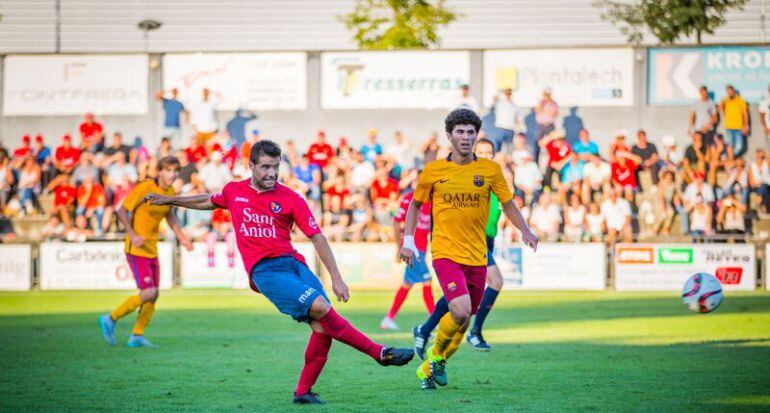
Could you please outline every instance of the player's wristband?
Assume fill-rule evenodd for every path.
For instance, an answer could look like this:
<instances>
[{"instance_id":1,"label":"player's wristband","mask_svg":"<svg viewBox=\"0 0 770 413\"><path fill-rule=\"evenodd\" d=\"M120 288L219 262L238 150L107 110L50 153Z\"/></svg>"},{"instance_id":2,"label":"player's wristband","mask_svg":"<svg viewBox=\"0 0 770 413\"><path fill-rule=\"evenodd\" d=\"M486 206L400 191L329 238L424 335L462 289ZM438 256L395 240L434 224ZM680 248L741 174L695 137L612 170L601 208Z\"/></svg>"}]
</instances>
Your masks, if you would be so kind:
<instances>
[{"instance_id":1,"label":"player's wristband","mask_svg":"<svg viewBox=\"0 0 770 413\"><path fill-rule=\"evenodd\" d=\"M420 254L415 244L414 237L413 235L405 235L404 238L403 243L403 247L409 249L414 252L415 256L415 257L419 258Z\"/></svg>"}]
</instances>

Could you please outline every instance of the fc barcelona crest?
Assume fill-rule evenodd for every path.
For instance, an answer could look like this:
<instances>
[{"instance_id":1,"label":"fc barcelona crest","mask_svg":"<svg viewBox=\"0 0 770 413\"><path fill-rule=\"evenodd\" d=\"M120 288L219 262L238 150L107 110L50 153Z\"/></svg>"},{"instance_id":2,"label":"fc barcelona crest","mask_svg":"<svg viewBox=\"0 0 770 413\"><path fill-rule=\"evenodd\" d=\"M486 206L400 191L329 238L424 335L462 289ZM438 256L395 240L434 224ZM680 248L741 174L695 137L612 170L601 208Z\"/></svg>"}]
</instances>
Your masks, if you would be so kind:
<instances>
[{"instance_id":1,"label":"fc barcelona crest","mask_svg":"<svg viewBox=\"0 0 770 413\"><path fill-rule=\"evenodd\" d=\"M280 204L274 201L270 203L270 208L273 213L280 213L282 209L281 208Z\"/></svg>"},{"instance_id":2,"label":"fc barcelona crest","mask_svg":"<svg viewBox=\"0 0 770 413\"><path fill-rule=\"evenodd\" d=\"M478 187L482 187L484 184L484 176L482 175L474 175L474 185Z\"/></svg>"}]
</instances>

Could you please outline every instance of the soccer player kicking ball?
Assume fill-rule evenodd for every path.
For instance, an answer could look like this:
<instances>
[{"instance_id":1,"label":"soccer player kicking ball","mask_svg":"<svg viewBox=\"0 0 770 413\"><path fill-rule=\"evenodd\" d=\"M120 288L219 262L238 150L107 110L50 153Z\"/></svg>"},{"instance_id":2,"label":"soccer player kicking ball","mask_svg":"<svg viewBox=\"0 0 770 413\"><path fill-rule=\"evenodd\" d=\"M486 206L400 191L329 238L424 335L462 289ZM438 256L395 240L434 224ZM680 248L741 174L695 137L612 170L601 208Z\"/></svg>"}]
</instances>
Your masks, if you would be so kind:
<instances>
[{"instance_id":1,"label":"soccer player kicking ball","mask_svg":"<svg viewBox=\"0 0 770 413\"><path fill-rule=\"evenodd\" d=\"M412 285L422 282L423 299L429 314L434 313L435 307L431 283L431 275L426 262L426 254L431 224L431 211L430 204L426 203L421 207L415 234L416 249L420 252L420 257L416 259L413 266L406 266L404 274L404 281L397 292L390 310L380 324L380 329L398 330L398 326L395 322L394 318L407 297ZM414 192L408 192L403 198L393 220L394 237L399 247L399 254L402 241L402 225L405 219L407 210L411 201Z\"/></svg>"},{"instance_id":2,"label":"soccer player kicking ball","mask_svg":"<svg viewBox=\"0 0 770 413\"><path fill-rule=\"evenodd\" d=\"M281 151L278 145L268 140L263 140L254 144L250 153L251 179L229 182L220 193L178 197L170 197L153 194L148 197L153 205L169 205L204 210L223 208L230 211L236 235L236 243L250 277L250 287L261 293L276 306L279 311L290 316L299 322L308 322L312 331L305 353L305 362L293 399L296 404L324 404L312 388L324 367L333 338L366 354L382 365L406 365L414 356L413 349L387 347L374 342L337 313L332 307L319 280L307 266L304 259L291 245L291 230L295 224L312 242L321 260L331 275L332 289L338 300L347 302L349 298L348 288L342 278L327 240L320 230L305 200L296 192L277 182Z\"/></svg>"},{"instance_id":3,"label":"soccer player kicking ball","mask_svg":"<svg viewBox=\"0 0 770 413\"><path fill-rule=\"evenodd\" d=\"M485 229L487 248L487 286L475 317L474 322L467 336L467 340L477 351L488 351L492 348L485 341L482 334L483 325L503 285L502 275L494 259L494 241L498 231L498 224L502 211L498 200L494 193L490 193L489 210L489 217ZM430 315L426 322L413 328L415 351L421 359L425 359L425 347L433 330L438 324L440 320L449 310L446 298L442 297L436 304L435 309ZM475 146L475 153L477 157L493 160L494 156L494 144L486 139L479 139Z\"/></svg>"},{"instance_id":4,"label":"soccer player kicking ball","mask_svg":"<svg viewBox=\"0 0 770 413\"><path fill-rule=\"evenodd\" d=\"M100 316L98 321L104 338L110 345L116 345L115 330L117 321L139 308L139 313L127 345L131 347L155 347L152 343L144 337L144 332L153 315L159 292L159 264L157 256L157 246L160 224L164 217L182 245L189 251L194 247L181 230L170 206L151 205L143 201L150 194L160 194L171 196L175 194L172 184L176 180L180 166L178 159L172 156L161 158L158 165L158 178L146 180L136 186L127 196L117 211L117 216L126 229L125 250L128 263L140 292L130 297L110 313Z\"/></svg>"},{"instance_id":5,"label":"soccer player kicking ball","mask_svg":"<svg viewBox=\"0 0 770 413\"><path fill-rule=\"evenodd\" d=\"M413 240L419 211L423 203L431 202L434 217L431 247L434 269L448 304L449 312L441 318L433 345L428 349L425 362L417 369L421 390L435 389L435 384L443 386L447 385L446 364L462 342L470 318L476 311L482 298L486 279L487 249L485 230L488 218L490 194L494 193L500 201L504 213L521 232L523 242L535 250L539 240L528 227L520 212L513 203L511 194L499 165L491 160L476 157L473 150L482 121L473 111L461 108L451 112L445 120L445 129L453 150L446 159L430 162L420 174L414 196L407 213L405 235L401 255L402 260L411 266L419 253Z\"/></svg>"}]
</instances>

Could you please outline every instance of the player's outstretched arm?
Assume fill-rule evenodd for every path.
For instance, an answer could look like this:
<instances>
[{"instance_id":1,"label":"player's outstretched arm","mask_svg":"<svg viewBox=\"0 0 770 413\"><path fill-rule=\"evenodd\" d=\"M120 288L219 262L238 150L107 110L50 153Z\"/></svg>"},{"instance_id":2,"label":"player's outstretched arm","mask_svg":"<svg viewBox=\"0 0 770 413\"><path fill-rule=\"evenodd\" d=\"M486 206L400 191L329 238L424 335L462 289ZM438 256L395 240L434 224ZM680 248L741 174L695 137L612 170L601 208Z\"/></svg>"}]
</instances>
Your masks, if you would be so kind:
<instances>
[{"instance_id":1,"label":"player's outstretched arm","mask_svg":"<svg viewBox=\"0 0 770 413\"><path fill-rule=\"evenodd\" d=\"M205 194L186 196L169 197L154 193L146 196L145 202L149 202L153 205L168 205L199 210L213 210L219 207L215 205L210 201L211 194Z\"/></svg>"},{"instance_id":2,"label":"player's outstretched arm","mask_svg":"<svg viewBox=\"0 0 770 413\"><path fill-rule=\"evenodd\" d=\"M539 239L530 229L521 213L512 200L509 201L501 205L506 216L522 234L522 242L531 248L536 252Z\"/></svg>"},{"instance_id":3,"label":"player's outstretched arm","mask_svg":"<svg viewBox=\"0 0 770 413\"><path fill-rule=\"evenodd\" d=\"M419 258L419 253L416 248L414 241L414 235L419 216L420 209L423 203L413 198L408 208L405 220L405 226L403 244L400 253L400 258L411 267L413 267L415 257Z\"/></svg>"},{"instance_id":4,"label":"player's outstretched arm","mask_svg":"<svg viewBox=\"0 0 770 413\"><path fill-rule=\"evenodd\" d=\"M338 301L347 302L349 298L349 293L347 285L342 278L331 248L324 234L320 232L310 237L315 249L324 265L330 274L332 285L332 289Z\"/></svg>"}]
</instances>

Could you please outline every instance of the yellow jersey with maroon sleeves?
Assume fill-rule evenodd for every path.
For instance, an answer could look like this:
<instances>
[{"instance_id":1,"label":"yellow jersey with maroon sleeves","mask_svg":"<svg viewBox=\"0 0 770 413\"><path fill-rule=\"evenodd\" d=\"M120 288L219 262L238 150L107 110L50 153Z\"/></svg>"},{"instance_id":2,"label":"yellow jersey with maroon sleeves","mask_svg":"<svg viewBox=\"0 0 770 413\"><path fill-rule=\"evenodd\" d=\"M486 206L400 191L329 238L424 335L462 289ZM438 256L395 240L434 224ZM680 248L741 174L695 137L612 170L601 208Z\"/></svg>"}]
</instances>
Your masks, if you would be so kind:
<instances>
[{"instance_id":1,"label":"yellow jersey with maroon sleeves","mask_svg":"<svg viewBox=\"0 0 770 413\"><path fill-rule=\"evenodd\" d=\"M505 179L500 166L493 161L477 157L467 165L458 165L448 158L428 163L418 177L418 183L413 198L421 202L432 202L433 225L431 239L431 252L433 259L446 258L460 264L475 266L485 266L487 262L487 247L485 229L489 214L490 193L494 193L502 205L512 199L512 194Z\"/></svg>"},{"instance_id":2,"label":"yellow jersey with maroon sleeves","mask_svg":"<svg viewBox=\"0 0 770 413\"><path fill-rule=\"evenodd\" d=\"M138 184L127 196L121 204L130 212L131 225L135 233L143 238L144 242L140 248L132 244L131 237L127 234L125 242L125 252L133 255L150 258L157 258L157 244L159 236L159 229L161 221L165 218L172 206L151 205L144 201L145 197L152 193L160 194L166 196L175 196L175 191L171 186L165 190L161 189L154 179L149 179Z\"/></svg>"}]
</instances>

